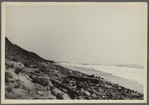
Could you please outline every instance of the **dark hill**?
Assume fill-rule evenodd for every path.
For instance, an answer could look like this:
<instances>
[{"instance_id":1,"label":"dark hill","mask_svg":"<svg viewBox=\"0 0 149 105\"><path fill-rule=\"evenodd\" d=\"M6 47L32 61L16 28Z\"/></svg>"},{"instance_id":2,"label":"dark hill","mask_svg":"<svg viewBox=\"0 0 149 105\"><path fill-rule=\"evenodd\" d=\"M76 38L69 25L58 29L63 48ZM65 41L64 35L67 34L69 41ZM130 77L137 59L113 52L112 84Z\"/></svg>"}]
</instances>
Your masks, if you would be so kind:
<instances>
[{"instance_id":1,"label":"dark hill","mask_svg":"<svg viewBox=\"0 0 149 105\"><path fill-rule=\"evenodd\" d=\"M8 38L5 37L5 58L11 60L18 62L20 62L24 64L26 63L31 64L38 64L38 62L49 62L53 63L55 61L46 60L36 54L32 52L30 52L22 48L17 45L10 42Z\"/></svg>"}]
</instances>

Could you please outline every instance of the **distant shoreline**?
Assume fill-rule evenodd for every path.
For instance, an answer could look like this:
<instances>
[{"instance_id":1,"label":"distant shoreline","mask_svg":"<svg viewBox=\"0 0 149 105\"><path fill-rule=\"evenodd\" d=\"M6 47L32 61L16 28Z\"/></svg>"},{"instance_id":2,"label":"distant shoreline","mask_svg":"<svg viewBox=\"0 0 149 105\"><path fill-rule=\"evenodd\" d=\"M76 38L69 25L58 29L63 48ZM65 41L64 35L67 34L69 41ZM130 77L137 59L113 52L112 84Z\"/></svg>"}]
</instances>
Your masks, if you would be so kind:
<instances>
[{"instance_id":1,"label":"distant shoreline","mask_svg":"<svg viewBox=\"0 0 149 105\"><path fill-rule=\"evenodd\" d=\"M114 83L118 83L120 85L126 87L124 88L128 88L139 92L143 94L144 94L144 89L143 91L144 87L143 84L140 84L135 81L126 79L112 75L111 73L107 73L102 71L99 71L94 69L90 70L92 69L88 69L86 68L73 66L65 65L62 63L56 63L54 64L62 66L64 67L75 71L79 71L83 73L93 75L91 74L102 77L103 78L108 81L110 81Z\"/></svg>"}]
</instances>

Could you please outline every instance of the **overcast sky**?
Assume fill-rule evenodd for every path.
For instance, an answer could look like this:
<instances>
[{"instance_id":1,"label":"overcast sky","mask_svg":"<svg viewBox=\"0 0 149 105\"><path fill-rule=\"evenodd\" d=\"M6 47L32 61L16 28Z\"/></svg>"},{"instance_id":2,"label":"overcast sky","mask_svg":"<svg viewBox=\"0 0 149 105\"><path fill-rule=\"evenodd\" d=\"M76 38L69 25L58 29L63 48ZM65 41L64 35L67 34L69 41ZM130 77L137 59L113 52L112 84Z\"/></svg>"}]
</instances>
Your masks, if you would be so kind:
<instances>
[{"instance_id":1,"label":"overcast sky","mask_svg":"<svg viewBox=\"0 0 149 105\"><path fill-rule=\"evenodd\" d=\"M102 63L123 64L143 64L143 53L145 50L145 44L147 29L147 4L145 3L95 3L97 4L73 5L66 5L62 4L56 5L27 5L6 5L6 28L5 26L6 33L6 37L12 42L29 51L35 52L42 57L46 59L57 61L69 62L80 63L94 63L98 64Z\"/></svg>"}]
</instances>

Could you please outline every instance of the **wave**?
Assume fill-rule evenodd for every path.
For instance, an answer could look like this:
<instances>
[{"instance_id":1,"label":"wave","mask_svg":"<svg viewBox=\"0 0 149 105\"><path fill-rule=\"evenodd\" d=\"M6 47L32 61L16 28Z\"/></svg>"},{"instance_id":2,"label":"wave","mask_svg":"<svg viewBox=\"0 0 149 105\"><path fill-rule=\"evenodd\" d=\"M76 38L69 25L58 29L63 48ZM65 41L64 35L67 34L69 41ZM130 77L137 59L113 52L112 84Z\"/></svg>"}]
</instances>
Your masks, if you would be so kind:
<instances>
[{"instance_id":1,"label":"wave","mask_svg":"<svg viewBox=\"0 0 149 105\"><path fill-rule=\"evenodd\" d=\"M80 64L68 63L62 63L60 64L70 66L77 67L85 69L95 70L104 72L109 73L115 76L130 80L138 82L140 84L144 84L144 79L145 71L143 67L142 66L130 65L84 65Z\"/></svg>"}]
</instances>

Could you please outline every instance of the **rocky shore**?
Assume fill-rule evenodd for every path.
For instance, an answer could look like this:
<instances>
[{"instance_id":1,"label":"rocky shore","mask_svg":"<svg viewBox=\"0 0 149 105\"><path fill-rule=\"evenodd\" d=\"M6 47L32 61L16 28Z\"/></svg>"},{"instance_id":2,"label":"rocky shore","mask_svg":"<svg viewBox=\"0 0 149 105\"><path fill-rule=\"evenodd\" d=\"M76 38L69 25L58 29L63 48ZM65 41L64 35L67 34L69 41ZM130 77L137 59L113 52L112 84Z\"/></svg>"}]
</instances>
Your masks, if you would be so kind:
<instances>
[{"instance_id":1,"label":"rocky shore","mask_svg":"<svg viewBox=\"0 0 149 105\"><path fill-rule=\"evenodd\" d=\"M138 92L124 87L106 80L101 76L95 76L94 74L90 74L90 75L76 71L63 67L59 65L55 65L53 61L44 60L44 59L33 53L26 51L23 49L17 46L10 43L8 39L6 39L5 64L5 98L8 99L39 99L58 100L62 99L63 100L142 100L144 99L144 95Z\"/></svg>"},{"instance_id":2,"label":"rocky shore","mask_svg":"<svg viewBox=\"0 0 149 105\"><path fill-rule=\"evenodd\" d=\"M5 79L6 85L5 83L6 97L8 99L59 99L75 99L82 100L80 99L87 100L93 100L91 99L98 100L134 100L134 99L138 100L142 100L143 98L143 94L138 93L137 91L131 90L108 81L104 80L104 78L95 76L93 75L89 75L79 72L74 71L57 65L45 63L41 63L38 67L33 67L27 68L29 67L24 67L24 65L18 62L10 61L6 61L6 66Z\"/></svg>"}]
</instances>

